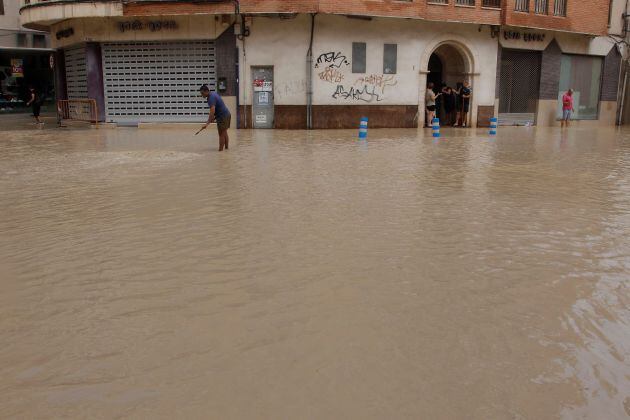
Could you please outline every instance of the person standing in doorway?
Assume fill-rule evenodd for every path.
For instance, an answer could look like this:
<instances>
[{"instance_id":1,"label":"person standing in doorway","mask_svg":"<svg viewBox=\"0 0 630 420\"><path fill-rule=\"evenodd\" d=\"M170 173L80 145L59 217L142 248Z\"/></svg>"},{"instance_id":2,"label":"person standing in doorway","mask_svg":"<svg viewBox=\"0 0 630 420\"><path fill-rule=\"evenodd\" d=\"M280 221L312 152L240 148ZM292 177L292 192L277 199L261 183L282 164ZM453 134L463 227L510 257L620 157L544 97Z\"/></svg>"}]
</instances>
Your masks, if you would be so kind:
<instances>
[{"instance_id":1,"label":"person standing in doorway","mask_svg":"<svg viewBox=\"0 0 630 420\"><path fill-rule=\"evenodd\" d=\"M445 125L453 125L454 121L456 105L456 96L453 89L449 85L443 89L443 98L444 106L446 117Z\"/></svg>"},{"instance_id":2,"label":"person standing in doorway","mask_svg":"<svg viewBox=\"0 0 630 420\"><path fill-rule=\"evenodd\" d=\"M42 97L39 93L34 87L30 87L29 90L30 94L30 98L26 105L27 106L32 106L33 116L35 118L36 124L40 125L44 123L40 120L40 113L42 101Z\"/></svg>"},{"instance_id":3,"label":"person standing in doorway","mask_svg":"<svg viewBox=\"0 0 630 420\"><path fill-rule=\"evenodd\" d=\"M470 106L470 101L472 94L472 89L468 81L464 81L460 92L461 98L461 126L465 128L468 124L468 114Z\"/></svg>"},{"instance_id":4,"label":"person standing in doorway","mask_svg":"<svg viewBox=\"0 0 630 420\"><path fill-rule=\"evenodd\" d=\"M430 82L427 87L425 98L426 110L427 120L425 125L430 126L435 116L436 106L436 100L437 96L433 90L434 86L434 83Z\"/></svg>"},{"instance_id":5,"label":"person standing in doorway","mask_svg":"<svg viewBox=\"0 0 630 420\"><path fill-rule=\"evenodd\" d=\"M223 151L224 147L227 151L229 148L229 137L227 132L230 127L231 119L231 114L219 94L214 91L211 92L207 85L203 84L200 88L200 92L203 97L207 99L207 102L210 108L207 122L202 128L203 131L212 122L216 121L219 138L219 151Z\"/></svg>"},{"instance_id":6,"label":"person standing in doorway","mask_svg":"<svg viewBox=\"0 0 630 420\"><path fill-rule=\"evenodd\" d=\"M456 85L456 89L454 90L455 100L455 120L454 127L459 127L460 123L461 116L462 104L461 91L463 87L463 84L459 81Z\"/></svg>"},{"instance_id":7,"label":"person standing in doorway","mask_svg":"<svg viewBox=\"0 0 630 420\"><path fill-rule=\"evenodd\" d=\"M561 127L568 127L573 111L574 113L573 94L573 90L569 89L562 97L563 111L563 116L561 122Z\"/></svg>"}]
</instances>

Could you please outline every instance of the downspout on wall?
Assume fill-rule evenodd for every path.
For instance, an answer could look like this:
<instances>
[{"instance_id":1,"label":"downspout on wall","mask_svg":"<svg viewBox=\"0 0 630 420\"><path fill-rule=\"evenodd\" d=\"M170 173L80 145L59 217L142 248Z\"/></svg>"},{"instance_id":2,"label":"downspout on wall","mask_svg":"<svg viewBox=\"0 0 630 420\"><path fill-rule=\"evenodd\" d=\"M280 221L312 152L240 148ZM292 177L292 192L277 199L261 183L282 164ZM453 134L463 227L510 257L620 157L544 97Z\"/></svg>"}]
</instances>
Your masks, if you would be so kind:
<instances>
[{"instance_id":1,"label":"downspout on wall","mask_svg":"<svg viewBox=\"0 0 630 420\"><path fill-rule=\"evenodd\" d=\"M306 94L307 104L307 129L313 129L312 114L312 108L313 86L313 51L312 51L314 35L315 18L316 14L311 14L311 26L309 46L307 53L306 63L307 65L307 90Z\"/></svg>"}]
</instances>

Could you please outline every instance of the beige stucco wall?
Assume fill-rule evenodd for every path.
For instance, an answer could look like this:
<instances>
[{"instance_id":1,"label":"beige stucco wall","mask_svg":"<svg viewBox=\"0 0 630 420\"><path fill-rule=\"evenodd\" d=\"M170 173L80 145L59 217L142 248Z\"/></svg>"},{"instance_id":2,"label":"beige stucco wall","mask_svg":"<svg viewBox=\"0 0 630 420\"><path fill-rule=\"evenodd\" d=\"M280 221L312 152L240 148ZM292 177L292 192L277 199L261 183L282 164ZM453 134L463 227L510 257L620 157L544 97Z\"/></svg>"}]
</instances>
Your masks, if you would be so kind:
<instances>
[{"instance_id":1,"label":"beige stucco wall","mask_svg":"<svg viewBox=\"0 0 630 420\"><path fill-rule=\"evenodd\" d=\"M4 14L0 15L0 48L18 48L16 33L34 33L47 35L45 32L35 31L22 27L20 23L20 16L19 14L20 0L4 0ZM32 47L32 37L28 36L26 47Z\"/></svg>"},{"instance_id":2,"label":"beige stucco wall","mask_svg":"<svg viewBox=\"0 0 630 420\"><path fill-rule=\"evenodd\" d=\"M624 20L622 16L625 11L627 2L626 0L613 0L611 7L611 19L609 29L609 33L615 35L622 35L623 31Z\"/></svg>"},{"instance_id":3,"label":"beige stucco wall","mask_svg":"<svg viewBox=\"0 0 630 420\"><path fill-rule=\"evenodd\" d=\"M153 32L149 29L120 31L119 26L120 22L132 22L136 18L96 18L74 19L55 24L51 28L53 47L60 48L84 42L129 41L181 40L215 39L229 27L229 23L223 23L219 17L195 15L175 16L138 19L142 21L176 21L177 29L164 29ZM74 34L69 37L57 40L55 35L57 31L63 30L73 28Z\"/></svg>"},{"instance_id":4,"label":"beige stucco wall","mask_svg":"<svg viewBox=\"0 0 630 420\"><path fill-rule=\"evenodd\" d=\"M474 86L473 111L479 105L494 105L497 44L485 27L480 33L478 25L453 24L382 18L367 20L349 19L342 16L317 16L313 48L314 66L322 54L330 53L339 57L334 68L327 70L328 63L323 63L313 68L313 105L420 105L423 110L428 60L434 49L445 43L453 44L469 62L468 75L461 75L459 79L469 78ZM280 105L306 105L307 75L306 56L310 33L310 16L300 16L290 21L270 18L254 18L250 25L251 34L239 48L241 65L241 103L250 104L253 92L251 66L274 66L274 103ZM367 43L366 74L352 74L352 42L363 42ZM390 75L383 75L383 52L385 43L397 44L397 73ZM351 89L363 89L364 85L375 95L362 95L367 101L358 100L334 94L340 89L347 93Z\"/></svg>"},{"instance_id":5,"label":"beige stucco wall","mask_svg":"<svg viewBox=\"0 0 630 420\"><path fill-rule=\"evenodd\" d=\"M615 124L617 105L617 101L600 101L599 117L598 120L571 120L571 126L584 126L588 127L597 126L610 126ZM538 102L537 125L540 126L560 126L560 120L557 119L557 112L558 102L554 100L541 100Z\"/></svg>"},{"instance_id":6,"label":"beige stucco wall","mask_svg":"<svg viewBox=\"0 0 630 420\"><path fill-rule=\"evenodd\" d=\"M74 19L94 17L100 17L123 16L123 7L122 2L82 2L80 3L56 3L48 3L44 6L23 8L20 14L20 21L23 25L27 25L31 23L40 24L52 23L69 19ZM19 0L9 0L16 3Z\"/></svg>"}]
</instances>

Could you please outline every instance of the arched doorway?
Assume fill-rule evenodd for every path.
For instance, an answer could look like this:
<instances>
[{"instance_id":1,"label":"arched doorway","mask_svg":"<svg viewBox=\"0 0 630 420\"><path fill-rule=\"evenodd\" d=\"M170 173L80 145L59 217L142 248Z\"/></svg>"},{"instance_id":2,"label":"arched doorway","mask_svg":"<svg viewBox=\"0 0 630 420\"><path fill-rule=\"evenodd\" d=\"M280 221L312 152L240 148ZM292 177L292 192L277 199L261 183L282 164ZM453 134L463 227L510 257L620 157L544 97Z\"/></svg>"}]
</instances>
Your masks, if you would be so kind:
<instances>
[{"instance_id":1,"label":"arched doorway","mask_svg":"<svg viewBox=\"0 0 630 420\"><path fill-rule=\"evenodd\" d=\"M427 84L433 82L436 93L442 91L442 87L450 87L456 90L466 80L472 83L469 79L471 68L470 61L457 45L447 42L439 45L433 50L429 58L427 68ZM437 115L444 125L452 125L455 121L455 110L449 110L449 106L445 97L441 97L437 104ZM469 114L468 119L470 123L471 118ZM453 104L451 101L451 108Z\"/></svg>"}]
</instances>

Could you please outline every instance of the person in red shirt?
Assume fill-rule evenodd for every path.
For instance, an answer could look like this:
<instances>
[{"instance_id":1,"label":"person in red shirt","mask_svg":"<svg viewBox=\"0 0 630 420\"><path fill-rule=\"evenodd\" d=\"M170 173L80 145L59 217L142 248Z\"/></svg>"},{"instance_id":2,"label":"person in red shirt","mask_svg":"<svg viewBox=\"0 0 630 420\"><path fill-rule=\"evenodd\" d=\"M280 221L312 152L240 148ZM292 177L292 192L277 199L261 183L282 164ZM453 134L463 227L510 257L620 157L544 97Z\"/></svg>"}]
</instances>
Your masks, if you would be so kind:
<instances>
[{"instance_id":1,"label":"person in red shirt","mask_svg":"<svg viewBox=\"0 0 630 420\"><path fill-rule=\"evenodd\" d=\"M573 102L573 92L571 88L562 96L563 110L563 115L561 123L561 127L568 127L571 116L574 111Z\"/></svg>"}]
</instances>

